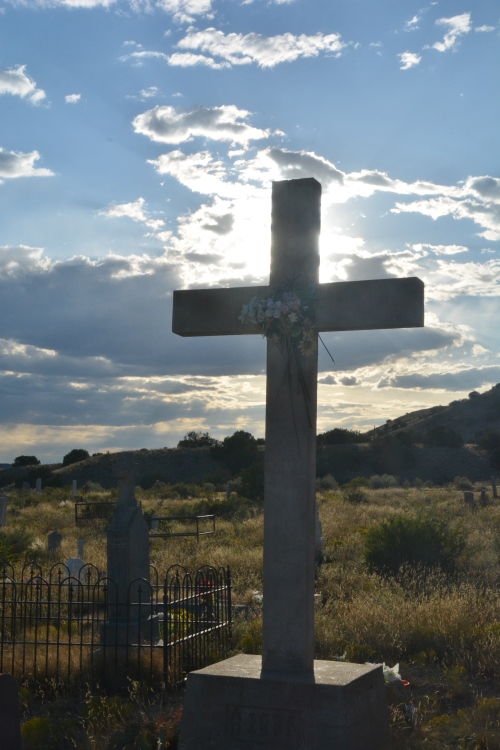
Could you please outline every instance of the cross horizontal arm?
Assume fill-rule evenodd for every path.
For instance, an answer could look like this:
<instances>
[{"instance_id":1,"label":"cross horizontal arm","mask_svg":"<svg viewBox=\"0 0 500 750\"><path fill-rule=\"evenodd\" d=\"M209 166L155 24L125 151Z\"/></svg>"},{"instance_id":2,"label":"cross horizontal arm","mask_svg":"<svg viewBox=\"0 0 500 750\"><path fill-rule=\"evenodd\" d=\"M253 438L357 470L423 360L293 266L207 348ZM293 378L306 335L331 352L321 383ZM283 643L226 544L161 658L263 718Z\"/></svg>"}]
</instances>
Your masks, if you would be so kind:
<instances>
[{"instance_id":1,"label":"cross horizontal arm","mask_svg":"<svg viewBox=\"0 0 500 750\"><path fill-rule=\"evenodd\" d=\"M364 330L377 329L420 327L424 325L424 284L419 278L406 278L332 283L317 285L316 322L319 331ZM253 296L266 297L272 293L269 286L217 289L189 290L174 291L172 331L181 336L209 336L254 334L261 333L261 326L242 323L238 319L244 304L248 303Z\"/></svg>"},{"instance_id":2,"label":"cross horizontal arm","mask_svg":"<svg viewBox=\"0 0 500 750\"><path fill-rule=\"evenodd\" d=\"M371 280L365 281L337 282L319 285L316 307L316 323L318 331L339 331L422 327L424 323L424 284L418 277Z\"/></svg>"}]
</instances>

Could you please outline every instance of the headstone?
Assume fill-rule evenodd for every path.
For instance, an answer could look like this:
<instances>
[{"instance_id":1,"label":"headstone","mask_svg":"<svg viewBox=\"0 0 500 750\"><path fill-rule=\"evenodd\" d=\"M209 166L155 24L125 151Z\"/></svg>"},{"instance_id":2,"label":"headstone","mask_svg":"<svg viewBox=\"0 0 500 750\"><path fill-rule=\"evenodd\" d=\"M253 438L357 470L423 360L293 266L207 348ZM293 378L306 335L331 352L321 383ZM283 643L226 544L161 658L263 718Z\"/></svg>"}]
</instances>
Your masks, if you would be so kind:
<instances>
[{"instance_id":1,"label":"headstone","mask_svg":"<svg viewBox=\"0 0 500 750\"><path fill-rule=\"evenodd\" d=\"M6 526L7 510L7 505L8 499L5 493L0 497L0 526Z\"/></svg>"},{"instance_id":2,"label":"headstone","mask_svg":"<svg viewBox=\"0 0 500 750\"><path fill-rule=\"evenodd\" d=\"M390 745L388 712L382 665L358 665L314 660L315 496L317 381L317 332L423 326L423 283L418 279L397 279L319 284L320 184L314 179L273 182L271 269L270 287L174 291L173 331L182 336L262 333L261 324L249 325L241 321L242 308L254 297L267 298L280 288L310 295L315 328L308 328L309 353L287 349L285 338L267 337L266 448L265 455L263 640L263 658L241 655L188 675L178 749L242 750L250 747L262 750L291 750L306 747L316 750L386 750ZM303 320L303 341L306 341L306 324Z\"/></svg>"},{"instance_id":3,"label":"headstone","mask_svg":"<svg viewBox=\"0 0 500 750\"><path fill-rule=\"evenodd\" d=\"M498 498L498 496L497 485L495 476L492 476L491 478L492 490L493 498Z\"/></svg>"},{"instance_id":4,"label":"headstone","mask_svg":"<svg viewBox=\"0 0 500 750\"><path fill-rule=\"evenodd\" d=\"M151 530L155 532L158 532L159 528L159 518L156 512L151 517Z\"/></svg>"},{"instance_id":5,"label":"headstone","mask_svg":"<svg viewBox=\"0 0 500 750\"><path fill-rule=\"evenodd\" d=\"M147 606L139 607L138 600L145 606L150 602L150 586L149 530L135 495L133 475L133 467L124 459L117 463L115 470L119 488L118 501L107 534L107 575L111 582L109 586L109 603L108 621L104 627L104 636L107 643L118 645L127 645L134 642L140 630L142 640L152 640L157 637L158 624L156 619L152 620Z\"/></svg>"},{"instance_id":6,"label":"headstone","mask_svg":"<svg viewBox=\"0 0 500 750\"><path fill-rule=\"evenodd\" d=\"M77 557L82 560L86 559L85 558L84 550L85 546L85 543L83 539L78 539L77 544Z\"/></svg>"},{"instance_id":7,"label":"headstone","mask_svg":"<svg viewBox=\"0 0 500 750\"><path fill-rule=\"evenodd\" d=\"M8 674L0 674L0 747L4 750L21 750L21 734L20 730L21 722L18 687L16 681L12 675Z\"/></svg>"},{"instance_id":8,"label":"headstone","mask_svg":"<svg viewBox=\"0 0 500 750\"><path fill-rule=\"evenodd\" d=\"M28 491L32 488L31 487L29 482L23 482L22 486L22 490L24 491Z\"/></svg>"},{"instance_id":9,"label":"headstone","mask_svg":"<svg viewBox=\"0 0 500 750\"><path fill-rule=\"evenodd\" d=\"M72 497L74 498L78 497L77 480L73 480L72 483Z\"/></svg>"},{"instance_id":10,"label":"headstone","mask_svg":"<svg viewBox=\"0 0 500 750\"><path fill-rule=\"evenodd\" d=\"M475 505L474 494L472 491L464 491L464 500L465 504L469 506L470 508L475 509Z\"/></svg>"},{"instance_id":11,"label":"headstone","mask_svg":"<svg viewBox=\"0 0 500 750\"><path fill-rule=\"evenodd\" d=\"M57 552L61 547L63 536L56 530L48 535L48 552L50 553Z\"/></svg>"},{"instance_id":12,"label":"headstone","mask_svg":"<svg viewBox=\"0 0 500 750\"><path fill-rule=\"evenodd\" d=\"M481 488L481 495L480 500L481 504L483 507L489 504L489 498L487 493L486 488Z\"/></svg>"},{"instance_id":13,"label":"headstone","mask_svg":"<svg viewBox=\"0 0 500 750\"><path fill-rule=\"evenodd\" d=\"M82 568L83 568L85 564L83 560L78 557L74 557L76 558L71 558L65 563L69 571L69 575L74 578L80 580L80 572Z\"/></svg>"},{"instance_id":14,"label":"headstone","mask_svg":"<svg viewBox=\"0 0 500 750\"><path fill-rule=\"evenodd\" d=\"M42 490L42 480L43 479L40 478L36 479L35 492L36 494L40 494Z\"/></svg>"}]
</instances>

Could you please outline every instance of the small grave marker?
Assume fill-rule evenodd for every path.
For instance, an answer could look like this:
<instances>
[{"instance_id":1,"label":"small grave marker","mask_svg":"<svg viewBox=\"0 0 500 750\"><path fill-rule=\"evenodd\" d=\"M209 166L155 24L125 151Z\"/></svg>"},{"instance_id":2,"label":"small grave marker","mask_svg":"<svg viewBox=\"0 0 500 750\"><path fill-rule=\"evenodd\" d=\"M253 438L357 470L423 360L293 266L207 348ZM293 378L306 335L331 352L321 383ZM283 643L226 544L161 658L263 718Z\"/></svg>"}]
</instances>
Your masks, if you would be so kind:
<instances>
[{"instance_id":1,"label":"small grave marker","mask_svg":"<svg viewBox=\"0 0 500 750\"><path fill-rule=\"evenodd\" d=\"M158 532L159 528L159 518L156 512L151 516L151 530L157 532Z\"/></svg>"},{"instance_id":2,"label":"small grave marker","mask_svg":"<svg viewBox=\"0 0 500 750\"><path fill-rule=\"evenodd\" d=\"M464 491L464 501L467 506L473 509L477 508L476 507L474 497L474 493L471 491Z\"/></svg>"},{"instance_id":3,"label":"small grave marker","mask_svg":"<svg viewBox=\"0 0 500 750\"><path fill-rule=\"evenodd\" d=\"M61 547L63 536L56 530L48 535L48 552L50 553L57 552Z\"/></svg>"},{"instance_id":4,"label":"small grave marker","mask_svg":"<svg viewBox=\"0 0 500 750\"><path fill-rule=\"evenodd\" d=\"M77 544L77 557L84 561L85 558L84 550L85 548L85 543L83 539L78 539Z\"/></svg>"},{"instance_id":5,"label":"small grave marker","mask_svg":"<svg viewBox=\"0 0 500 750\"><path fill-rule=\"evenodd\" d=\"M40 478L36 479L35 492L36 494L40 494L42 491L42 480L43 479Z\"/></svg>"},{"instance_id":6,"label":"small grave marker","mask_svg":"<svg viewBox=\"0 0 500 750\"><path fill-rule=\"evenodd\" d=\"M74 498L78 497L77 480L73 480L72 483L72 497Z\"/></svg>"},{"instance_id":7,"label":"small grave marker","mask_svg":"<svg viewBox=\"0 0 500 750\"><path fill-rule=\"evenodd\" d=\"M487 506L489 502L489 498L487 493L486 488L481 488L481 495L480 500L482 507Z\"/></svg>"}]
</instances>

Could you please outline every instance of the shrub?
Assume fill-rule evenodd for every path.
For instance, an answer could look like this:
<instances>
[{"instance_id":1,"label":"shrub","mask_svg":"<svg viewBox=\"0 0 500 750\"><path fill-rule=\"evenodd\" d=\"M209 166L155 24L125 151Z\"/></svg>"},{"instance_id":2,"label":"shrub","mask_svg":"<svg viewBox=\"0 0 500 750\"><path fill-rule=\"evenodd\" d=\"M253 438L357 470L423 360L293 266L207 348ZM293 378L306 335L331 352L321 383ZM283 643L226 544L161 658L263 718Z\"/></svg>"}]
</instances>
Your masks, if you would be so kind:
<instances>
[{"instance_id":1,"label":"shrub","mask_svg":"<svg viewBox=\"0 0 500 750\"><path fill-rule=\"evenodd\" d=\"M24 559L32 543L33 538L29 532L23 529L17 529L13 530L0 530L0 560L5 560L11 563Z\"/></svg>"},{"instance_id":2,"label":"shrub","mask_svg":"<svg viewBox=\"0 0 500 750\"><path fill-rule=\"evenodd\" d=\"M450 428L443 426L436 426L428 431L423 437L424 445L432 447L442 447L459 448L464 445L464 440L461 434Z\"/></svg>"},{"instance_id":3,"label":"shrub","mask_svg":"<svg viewBox=\"0 0 500 750\"><path fill-rule=\"evenodd\" d=\"M359 487L348 487L343 493L344 499L348 502L353 504L357 504L368 503L369 499L366 493Z\"/></svg>"},{"instance_id":4,"label":"shrub","mask_svg":"<svg viewBox=\"0 0 500 750\"><path fill-rule=\"evenodd\" d=\"M368 531L365 542L365 560L370 570L386 576L396 576L403 566L430 568L440 567L446 573L454 573L459 559L465 547L465 540L461 534L451 531L445 522L431 517L421 515L417 516L395 516Z\"/></svg>"},{"instance_id":5,"label":"shrub","mask_svg":"<svg viewBox=\"0 0 500 750\"><path fill-rule=\"evenodd\" d=\"M70 465L84 460L90 457L89 452L84 449L73 449L63 457L63 466Z\"/></svg>"},{"instance_id":6,"label":"shrub","mask_svg":"<svg viewBox=\"0 0 500 750\"><path fill-rule=\"evenodd\" d=\"M318 477L316 480L316 488L318 491L325 490L334 490L338 489L338 483L332 474L328 474L322 477Z\"/></svg>"},{"instance_id":7,"label":"shrub","mask_svg":"<svg viewBox=\"0 0 500 750\"><path fill-rule=\"evenodd\" d=\"M491 452L496 449L500 448L500 432L493 430L489 430L478 438L477 439L477 444L483 449Z\"/></svg>"},{"instance_id":8,"label":"shrub","mask_svg":"<svg viewBox=\"0 0 500 750\"><path fill-rule=\"evenodd\" d=\"M370 478L369 482L372 489L379 489L384 488L395 487L399 484L397 478L392 475L386 474L380 475L374 475Z\"/></svg>"},{"instance_id":9,"label":"shrub","mask_svg":"<svg viewBox=\"0 0 500 750\"><path fill-rule=\"evenodd\" d=\"M460 490L473 490L473 485L471 481L467 477L459 476L455 476L453 482L456 488Z\"/></svg>"},{"instance_id":10,"label":"shrub","mask_svg":"<svg viewBox=\"0 0 500 750\"><path fill-rule=\"evenodd\" d=\"M255 462L241 472L241 494L253 500L264 500L264 463L262 460Z\"/></svg>"}]
</instances>

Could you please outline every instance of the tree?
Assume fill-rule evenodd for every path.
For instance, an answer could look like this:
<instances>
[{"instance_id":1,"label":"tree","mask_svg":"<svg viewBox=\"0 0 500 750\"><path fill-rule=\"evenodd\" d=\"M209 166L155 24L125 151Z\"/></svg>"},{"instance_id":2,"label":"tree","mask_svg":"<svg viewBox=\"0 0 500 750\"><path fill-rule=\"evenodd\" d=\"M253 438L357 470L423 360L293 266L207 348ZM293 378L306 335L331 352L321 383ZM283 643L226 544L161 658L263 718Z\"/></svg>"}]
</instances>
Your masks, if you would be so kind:
<instances>
[{"instance_id":1,"label":"tree","mask_svg":"<svg viewBox=\"0 0 500 750\"><path fill-rule=\"evenodd\" d=\"M63 466L65 466L79 462L84 460L90 457L89 452L83 449L74 449L64 456L63 461Z\"/></svg>"},{"instance_id":2,"label":"tree","mask_svg":"<svg viewBox=\"0 0 500 750\"><path fill-rule=\"evenodd\" d=\"M14 467L18 467L34 465L40 465L40 462L35 455L22 455L15 458L13 464Z\"/></svg>"},{"instance_id":3,"label":"tree","mask_svg":"<svg viewBox=\"0 0 500 750\"><path fill-rule=\"evenodd\" d=\"M358 431L355 431L343 428L336 428L317 435L317 445L332 445L349 444L365 442L367 438Z\"/></svg>"},{"instance_id":4,"label":"tree","mask_svg":"<svg viewBox=\"0 0 500 750\"><path fill-rule=\"evenodd\" d=\"M461 434L451 428L440 425L430 429L423 437L424 445L432 447L442 447L459 448L464 445L464 440Z\"/></svg>"},{"instance_id":5,"label":"tree","mask_svg":"<svg viewBox=\"0 0 500 750\"><path fill-rule=\"evenodd\" d=\"M222 443L212 448L210 452L215 461L223 461L233 474L235 474L248 467L256 461L257 461L259 452L257 440L250 433L240 430L225 438Z\"/></svg>"},{"instance_id":6,"label":"tree","mask_svg":"<svg viewBox=\"0 0 500 750\"><path fill-rule=\"evenodd\" d=\"M202 433L203 432L190 431L185 435L183 439L178 442L177 448L210 448L219 445L219 441L211 436L210 436L208 432Z\"/></svg>"}]
</instances>

